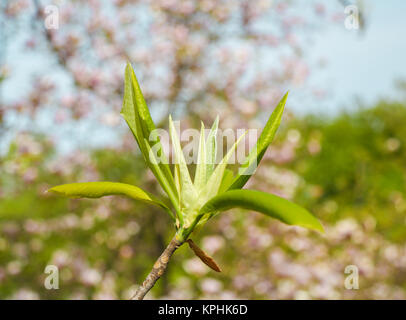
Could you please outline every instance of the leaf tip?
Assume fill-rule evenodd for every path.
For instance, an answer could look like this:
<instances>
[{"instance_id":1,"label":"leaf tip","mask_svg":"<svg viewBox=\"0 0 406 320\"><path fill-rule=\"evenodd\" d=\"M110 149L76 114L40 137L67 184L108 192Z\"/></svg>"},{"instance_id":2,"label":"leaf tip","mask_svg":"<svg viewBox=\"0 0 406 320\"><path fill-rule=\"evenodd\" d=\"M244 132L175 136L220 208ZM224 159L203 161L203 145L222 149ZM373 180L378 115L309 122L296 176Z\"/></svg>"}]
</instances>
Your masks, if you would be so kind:
<instances>
[{"instance_id":1,"label":"leaf tip","mask_svg":"<svg viewBox=\"0 0 406 320\"><path fill-rule=\"evenodd\" d=\"M217 113L217 115L214 122L215 126L218 127L219 120L219 116Z\"/></svg>"},{"instance_id":2,"label":"leaf tip","mask_svg":"<svg viewBox=\"0 0 406 320\"><path fill-rule=\"evenodd\" d=\"M61 189L60 187L62 186L55 186L53 187L48 189L44 192L46 193L49 194L47 193L52 193L60 195L64 195L64 193Z\"/></svg>"},{"instance_id":3,"label":"leaf tip","mask_svg":"<svg viewBox=\"0 0 406 320\"><path fill-rule=\"evenodd\" d=\"M325 234L325 231L323 226L317 218L315 222L314 220L313 223L309 224L302 225L302 227L304 227L310 229L314 231L316 231L322 234Z\"/></svg>"},{"instance_id":4,"label":"leaf tip","mask_svg":"<svg viewBox=\"0 0 406 320\"><path fill-rule=\"evenodd\" d=\"M322 224L319 222L318 228L315 230L317 231L321 233L321 234L325 234L325 230Z\"/></svg>"},{"instance_id":5,"label":"leaf tip","mask_svg":"<svg viewBox=\"0 0 406 320\"><path fill-rule=\"evenodd\" d=\"M279 103L279 107L280 105L282 109L284 109L288 96L290 91L288 90L283 96Z\"/></svg>"},{"instance_id":6,"label":"leaf tip","mask_svg":"<svg viewBox=\"0 0 406 320\"><path fill-rule=\"evenodd\" d=\"M130 73L132 70L133 72L133 68L132 65L129 60L127 60L125 69L125 73L126 75Z\"/></svg>"}]
</instances>

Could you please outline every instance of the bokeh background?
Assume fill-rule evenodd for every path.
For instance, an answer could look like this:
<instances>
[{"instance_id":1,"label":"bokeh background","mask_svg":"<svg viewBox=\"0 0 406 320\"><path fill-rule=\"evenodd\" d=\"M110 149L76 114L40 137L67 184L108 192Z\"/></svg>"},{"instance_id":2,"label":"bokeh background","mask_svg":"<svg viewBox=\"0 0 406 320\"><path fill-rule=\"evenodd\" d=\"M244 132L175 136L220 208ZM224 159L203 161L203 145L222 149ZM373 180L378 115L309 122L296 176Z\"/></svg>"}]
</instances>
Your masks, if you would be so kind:
<instances>
[{"instance_id":1,"label":"bokeh background","mask_svg":"<svg viewBox=\"0 0 406 320\"><path fill-rule=\"evenodd\" d=\"M290 91L282 126L249 186L281 195L306 207L322 221L327 231L324 235L285 225L256 213L233 210L213 218L193 240L216 259L223 269L223 273L215 273L202 264L185 245L176 252L166 273L147 298L203 299L406 299L406 293L406 170L406 83L404 30L406 26L404 1L371 1L171 0L60 1L22 0L0 0L0 299L127 299L143 279L172 236L173 227L165 213L125 198L109 197L97 200L70 200L43 193L52 185L72 182L106 180L135 184L153 192L161 192L144 163L134 140L119 114L123 92L123 77L126 60L132 62L154 119L159 126L166 127L168 114L182 120L182 128L199 127L200 118L208 127L218 113L221 128L261 128L285 91ZM60 278L58 291L44 288L45 266L58 265ZM359 290L349 290L344 287L345 269L350 264L359 268ZM354 5L360 15L358 29L345 27L348 5ZM58 29L46 29L43 21L56 9L59 15Z\"/></svg>"}]
</instances>

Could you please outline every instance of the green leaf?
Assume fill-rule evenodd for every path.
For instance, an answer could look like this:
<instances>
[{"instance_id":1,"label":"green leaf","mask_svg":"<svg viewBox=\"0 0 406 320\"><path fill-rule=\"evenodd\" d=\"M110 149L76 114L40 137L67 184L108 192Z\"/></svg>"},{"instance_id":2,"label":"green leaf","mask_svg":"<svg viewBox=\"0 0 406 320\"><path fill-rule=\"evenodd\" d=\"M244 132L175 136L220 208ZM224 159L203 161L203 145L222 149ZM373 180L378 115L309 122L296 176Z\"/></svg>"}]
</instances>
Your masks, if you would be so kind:
<instances>
[{"instance_id":1,"label":"green leaf","mask_svg":"<svg viewBox=\"0 0 406 320\"><path fill-rule=\"evenodd\" d=\"M175 159L175 171L179 180L180 190L180 203L185 207L180 209L187 209L195 205L197 194L194 186L191 179L181 146L180 141L177 135L175 127L172 120L172 116L169 116L169 127L172 144L174 149Z\"/></svg>"},{"instance_id":2,"label":"green leaf","mask_svg":"<svg viewBox=\"0 0 406 320\"><path fill-rule=\"evenodd\" d=\"M123 105L121 112L136 140L147 164L169 197L176 209L178 206L178 200L176 188L172 174L167 160L164 153L159 137L154 136L155 131L156 128L154 124L134 72L130 64L127 63L125 74L125 81ZM161 174L157 174L156 166L152 165L149 156L150 150L153 146L162 160L158 164ZM153 138L156 142L152 144L148 139Z\"/></svg>"},{"instance_id":3,"label":"green leaf","mask_svg":"<svg viewBox=\"0 0 406 320\"><path fill-rule=\"evenodd\" d=\"M280 124L286 101L288 96L288 91L280 101L268 120L255 146L245 160L232 184L229 189L241 189L246 183L252 175L259 164L267 149L272 142L275 136L277 130Z\"/></svg>"},{"instance_id":4,"label":"green leaf","mask_svg":"<svg viewBox=\"0 0 406 320\"><path fill-rule=\"evenodd\" d=\"M199 213L199 216L207 215L237 207L260 212L264 214L277 219L289 225L296 225L315 230L323 233L324 230L320 222L310 213L305 209L283 198L274 195L259 191L251 190L232 190L223 193L209 200L201 209Z\"/></svg>"},{"instance_id":5,"label":"green leaf","mask_svg":"<svg viewBox=\"0 0 406 320\"><path fill-rule=\"evenodd\" d=\"M201 129L199 145L199 149L197 163L194 181L194 183L196 190L198 190L202 189L206 182L206 149L205 132L205 128L203 122L201 122Z\"/></svg>"},{"instance_id":6,"label":"green leaf","mask_svg":"<svg viewBox=\"0 0 406 320\"><path fill-rule=\"evenodd\" d=\"M222 193L226 191L229 188L233 181L234 177L232 170L226 169L224 173L224 175L219 189L218 193Z\"/></svg>"},{"instance_id":7,"label":"green leaf","mask_svg":"<svg viewBox=\"0 0 406 320\"><path fill-rule=\"evenodd\" d=\"M149 125L150 131L155 129L154 125L151 119L146 123L142 123L142 119L140 115L142 112L144 115L144 117L151 118L149 117L145 115L145 110L146 106L145 101L141 102L139 97L140 89L133 70L130 64L127 63L125 74L124 94L123 103L121 114L126 121L136 140L143 155L146 160L148 159L146 149L144 142L144 139L148 139L150 134L148 130L147 124ZM136 94L138 91L138 102L137 104Z\"/></svg>"},{"instance_id":8,"label":"green leaf","mask_svg":"<svg viewBox=\"0 0 406 320\"><path fill-rule=\"evenodd\" d=\"M224 173L229 160L238 145L244 137L247 131L243 134L242 134L229 150L222 160L217 166L213 172L206 185L199 196L203 199L208 199L212 197L217 194L218 194L221 183L223 179Z\"/></svg>"},{"instance_id":9,"label":"green leaf","mask_svg":"<svg viewBox=\"0 0 406 320\"><path fill-rule=\"evenodd\" d=\"M220 194L226 191L227 191L233 180L233 173L231 170L227 169L225 169L223 177L217 194ZM215 212L208 214L201 218L199 222L198 223L199 226L203 225L206 221L210 219L216 212Z\"/></svg>"},{"instance_id":10,"label":"green leaf","mask_svg":"<svg viewBox=\"0 0 406 320\"><path fill-rule=\"evenodd\" d=\"M216 161L217 149L217 134L219 119L219 117L217 116L208 135L206 145L206 181L208 181L212 174L214 170Z\"/></svg>"},{"instance_id":11,"label":"green leaf","mask_svg":"<svg viewBox=\"0 0 406 320\"><path fill-rule=\"evenodd\" d=\"M72 198L98 198L111 195L124 195L136 200L142 201L146 203L157 205L166 210L171 216L173 219L173 214L166 205L147 192L135 186L127 184L114 182L87 182L83 183L75 183L59 185L51 188L48 191Z\"/></svg>"}]
</instances>

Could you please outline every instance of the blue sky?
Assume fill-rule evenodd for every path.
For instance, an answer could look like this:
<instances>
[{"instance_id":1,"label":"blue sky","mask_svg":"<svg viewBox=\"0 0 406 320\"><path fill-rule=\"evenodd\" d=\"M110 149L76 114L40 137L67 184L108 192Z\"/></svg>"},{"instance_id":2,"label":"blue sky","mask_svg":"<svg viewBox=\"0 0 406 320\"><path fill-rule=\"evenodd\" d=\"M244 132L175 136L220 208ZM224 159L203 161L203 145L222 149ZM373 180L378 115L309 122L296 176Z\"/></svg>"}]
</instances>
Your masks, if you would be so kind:
<instances>
[{"instance_id":1,"label":"blue sky","mask_svg":"<svg viewBox=\"0 0 406 320\"><path fill-rule=\"evenodd\" d=\"M406 39L405 35L406 27L406 1L398 0L381 1L377 0L364 1L366 6L367 24L365 32L360 35L355 31L345 29L344 24L332 25L316 36L315 46L311 49L313 57L321 56L327 60L326 68L313 75L315 83L326 84L330 93L328 101L314 101L303 107L296 106L300 112L325 112L333 114L342 109L352 109L356 96L369 105L381 97L397 98L400 93L396 91L394 83L396 79L406 79Z\"/></svg>"}]
</instances>

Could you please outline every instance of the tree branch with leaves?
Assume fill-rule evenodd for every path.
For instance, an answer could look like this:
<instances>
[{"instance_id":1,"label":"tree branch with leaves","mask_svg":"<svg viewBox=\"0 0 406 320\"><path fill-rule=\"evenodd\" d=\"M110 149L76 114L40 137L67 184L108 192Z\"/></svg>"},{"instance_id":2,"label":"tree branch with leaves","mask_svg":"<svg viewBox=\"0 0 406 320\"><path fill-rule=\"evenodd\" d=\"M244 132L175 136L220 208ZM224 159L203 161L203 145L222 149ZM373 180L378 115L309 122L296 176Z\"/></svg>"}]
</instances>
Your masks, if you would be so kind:
<instances>
[{"instance_id":1,"label":"tree branch with leaves","mask_svg":"<svg viewBox=\"0 0 406 320\"><path fill-rule=\"evenodd\" d=\"M178 247L187 242L195 254L207 265L219 273L220 269L213 259L195 244L190 238L197 227L201 227L213 216L230 209L241 208L259 212L290 225L296 225L322 232L323 228L319 221L305 209L283 198L260 191L242 189L252 175L272 141L280 124L287 96L285 94L269 118L255 146L250 152L236 174L227 168L228 162L244 135L240 136L221 161L216 166L218 117L212 126L206 139L205 127L202 121L197 163L194 179L192 180L171 115L169 119L169 129L175 156L175 163L171 169L164 153L159 137L155 136L155 126L131 65L127 64L125 74L124 99L121 113L127 123L135 138L146 163L167 195L167 198L155 196L135 186L116 182L91 182L66 184L54 187L48 190L70 197L81 198L98 198L109 195L122 195L160 207L171 217L176 233L167 247L155 263L150 273L132 298L142 300L159 278L163 275L172 255ZM159 154L160 162L155 156Z\"/></svg>"}]
</instances>

